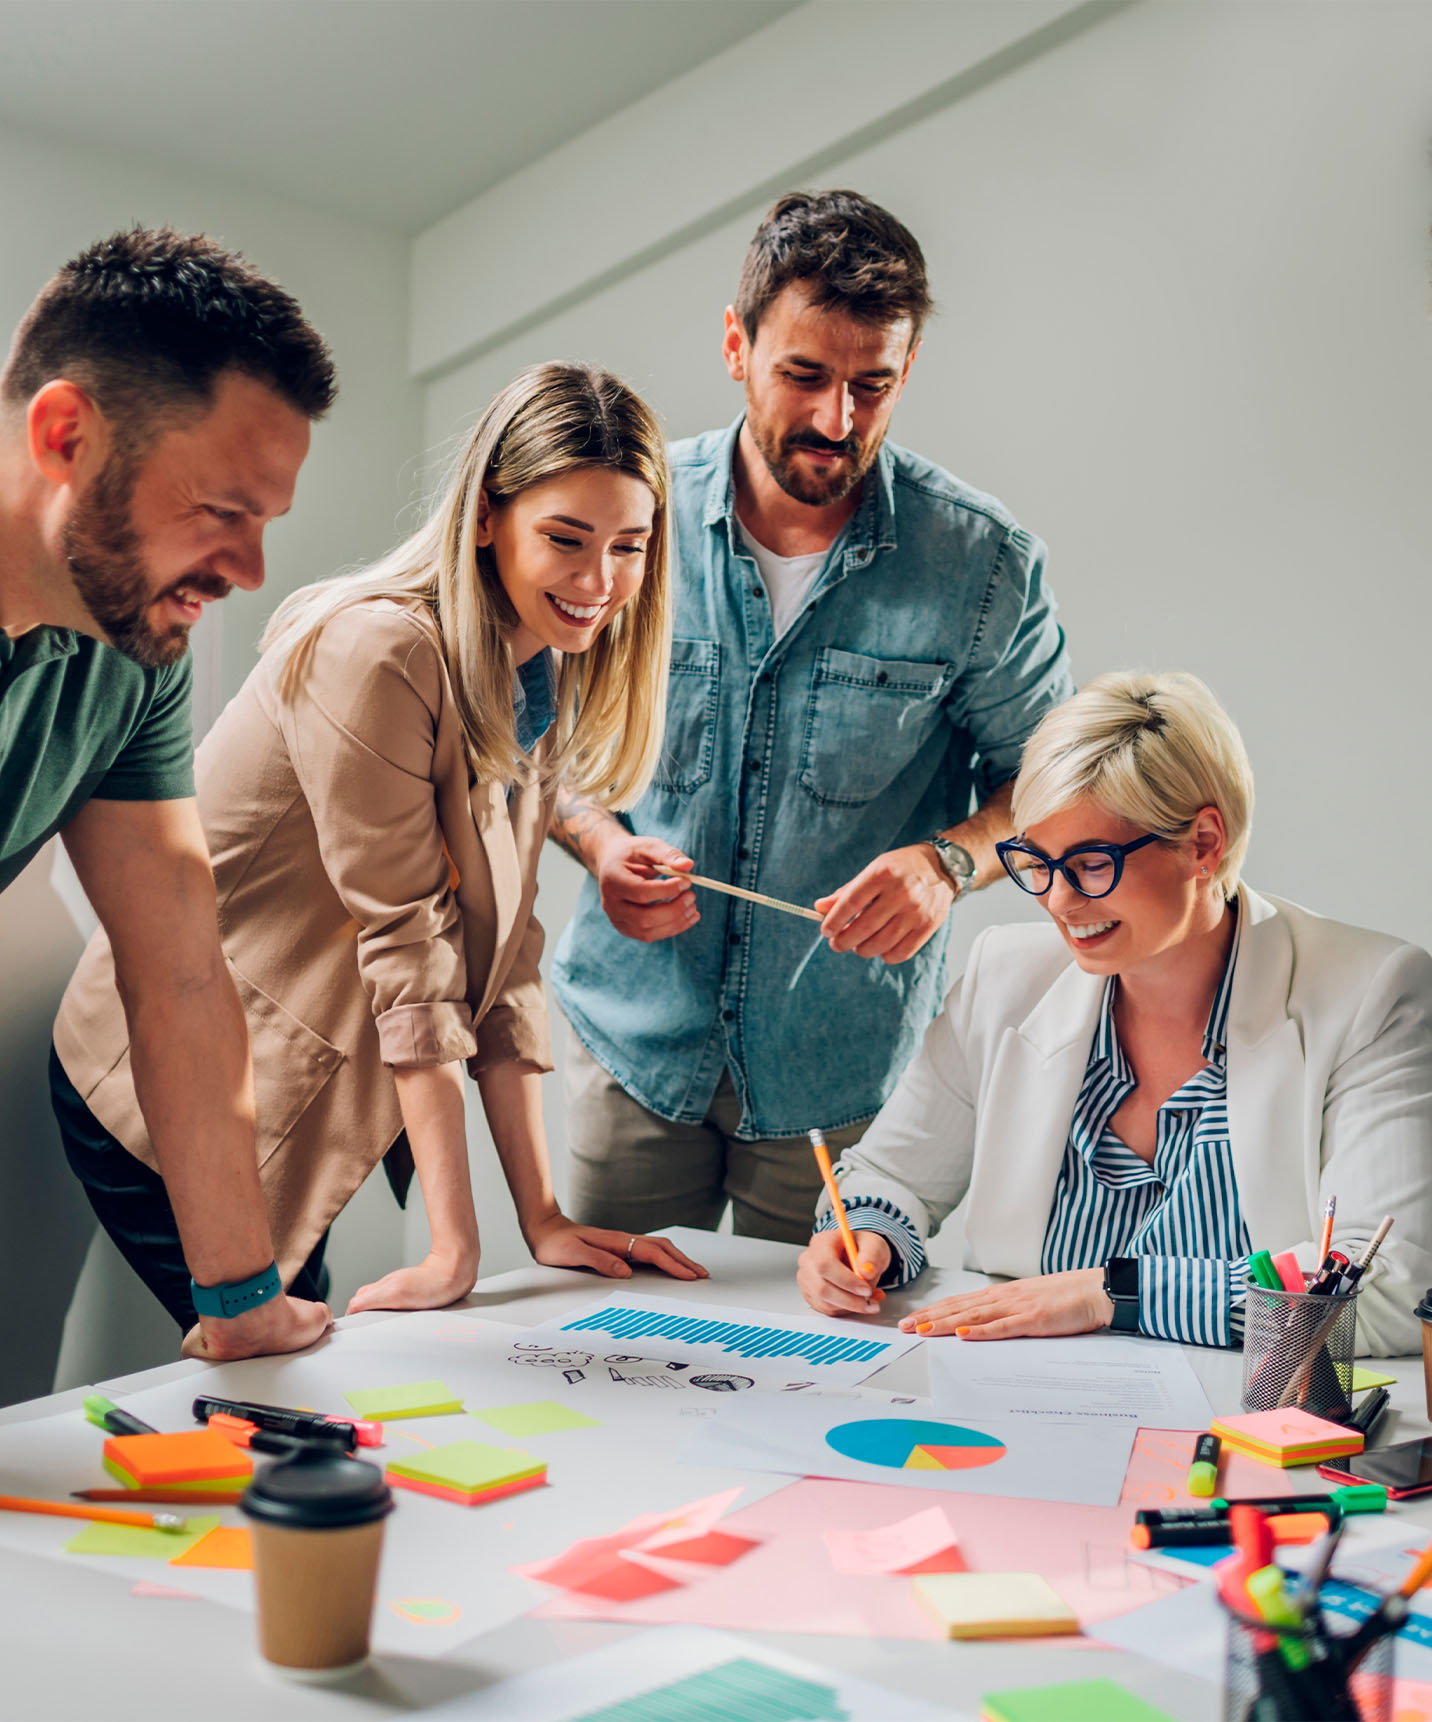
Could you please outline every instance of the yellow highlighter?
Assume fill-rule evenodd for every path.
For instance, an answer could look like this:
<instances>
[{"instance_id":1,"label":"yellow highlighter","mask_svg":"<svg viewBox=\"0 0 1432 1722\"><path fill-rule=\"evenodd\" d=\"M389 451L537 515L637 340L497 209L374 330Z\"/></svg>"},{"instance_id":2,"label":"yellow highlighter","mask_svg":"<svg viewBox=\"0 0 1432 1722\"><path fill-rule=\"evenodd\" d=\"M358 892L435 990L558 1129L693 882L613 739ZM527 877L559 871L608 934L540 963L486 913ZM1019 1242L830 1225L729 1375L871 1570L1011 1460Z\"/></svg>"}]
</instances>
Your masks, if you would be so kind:
<instances>
[{"instance_id":1,"label":"yellow highlighter","mask_svg":"<svg viewBox=\"0 0 1432 1722\"><path fill-rule=\"evenodd\" d=\"M1196 1497L1213 1497L1217 1492L1218 1469L1221 1452L1221 1438L1213 1433L1203 1433L1197 1439L1186 1487L1189 1494Z\"/></svg>"}]
</instances>

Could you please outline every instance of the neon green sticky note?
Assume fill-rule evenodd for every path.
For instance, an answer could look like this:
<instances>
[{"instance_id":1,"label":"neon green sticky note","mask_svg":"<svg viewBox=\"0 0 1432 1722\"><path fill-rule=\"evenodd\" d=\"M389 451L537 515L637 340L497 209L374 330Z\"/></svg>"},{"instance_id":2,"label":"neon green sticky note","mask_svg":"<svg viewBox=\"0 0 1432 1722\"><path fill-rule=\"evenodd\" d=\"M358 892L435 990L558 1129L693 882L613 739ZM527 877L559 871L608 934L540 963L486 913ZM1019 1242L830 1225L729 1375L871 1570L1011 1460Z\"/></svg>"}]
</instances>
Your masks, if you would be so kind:
<instances>
[{"instance_id":1,"label":"neon green sticky note","mask_svg":"<svg viewBox=\"0 0 1432 1722\"><path fill-rule=\"evenodd\" d=\"M1382 1386L1391 1386L1396 1384L1396 1377L1369 1369L1363 1369L1354 1367L1349 1392L1356 1393Z\"/></svg>"},{"instance_id":2,"label":"neon green sticky note","mask_svg":"<svg viewBox=\"0 0 1432 1722\"><path fill-rule=\"evenodd\" d=\"M1097 1679L984 1694L980 1708L987 1722L1174 1722L1167 1712L1153 1706L1109 1679Z\"/></svg>"},{"instance_id":3,"label":"neon green sticky note","mask_svg":"<svg viewBox=\"0 0 1432 1722\"><path fill-rule=\"evenodd\" d=\"M416 1480L459 1492L474 1492L520 1481L546 1470L546 1462L532 1454L516 1449L502 1448L475 1441L463 1440L442 1445L418 1456L390 1463L387 1468L388 1475Z\"/></svg>"},{"instance_id":4,"label":"neon green sticky note","mask_svg":"<svg viewBox=\"0 0 1432 1722\"><path fill-rule=\"evenodd\" d=\"M510 1437L525 1438L558 1431L599 1426L598 1421L557 1402L548 1400L478 1410L469 1408L470 1415L496 1428Z\"/></svg>"},{"instance_id":5,"label":"neon green sticky note","mask_svg":"<svg viewBox=\"0 0 1432 1722\"><path fill-rule=\"evenodd\" d=\"M188 1516L186 1531L174 1532L98 1522L88 1526L64 1546L67 1553L148 1558L168 1561L186 1552L221 1523L217 1515Z\"/></svg>"},{"instance_id":6,"label":"neon green sticky note","mask_svg":"<svg viewBox=\"0 0 1432 1722\"><path fill-rule=\"evenodd\" d=\"M381 1421L456 1413L464 1410L460 1400L442 1381L429 1380L349 1393L343 1395L352 1409L360 1418Z\"/></svg>"}]
</instances>

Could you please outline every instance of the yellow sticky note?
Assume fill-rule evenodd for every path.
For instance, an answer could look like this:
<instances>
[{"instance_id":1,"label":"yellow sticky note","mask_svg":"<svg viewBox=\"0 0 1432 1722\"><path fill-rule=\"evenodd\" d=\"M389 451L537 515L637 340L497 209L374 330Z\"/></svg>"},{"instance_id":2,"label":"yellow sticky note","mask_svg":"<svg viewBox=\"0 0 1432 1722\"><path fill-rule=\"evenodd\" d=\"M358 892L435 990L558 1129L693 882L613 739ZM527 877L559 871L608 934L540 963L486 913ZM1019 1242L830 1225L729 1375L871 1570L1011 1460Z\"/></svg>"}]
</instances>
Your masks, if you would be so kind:
<instances>
[{"instance_id":1,"label":"yellow sticky note","mask_svg":"<svg viewBox=\"0 0 1432 1722\"><path fill-rule=\"evenodd\" d=\"M186 1552L218 1526L220 1521L216 1514L188 1517L186 1529L177 1532L101 1522L93 1522L64 1545L67 1553L138 1557L171 1561Z\"/></svg>"},{"instance_id":2,"label":"yellow sticky note","mask_svg":"<svg viewBox=\"0 0 1432 1722\"><path fill-rule=\"evenodd\" d=\"M460 1413L463 1409L460 1399L441 1381L430 1380L346 1393L344 1397L359 1418L388 1421L409 1417L421 1417Z\"/></svg>"},{"instance_id":3,"label":"yellow sticky note","mask_svg":"<svg viewBox=\"0 0 1432 1722\"><path fill-rule=\"evenodd\" d=\"M912 1580L917 1600L952 1639L967 1639L1078 1633L1080 1624L1073 1612L1044 1579L1037 1574L972 1572L919 1575Z\"/></svg>"}]
</instances>

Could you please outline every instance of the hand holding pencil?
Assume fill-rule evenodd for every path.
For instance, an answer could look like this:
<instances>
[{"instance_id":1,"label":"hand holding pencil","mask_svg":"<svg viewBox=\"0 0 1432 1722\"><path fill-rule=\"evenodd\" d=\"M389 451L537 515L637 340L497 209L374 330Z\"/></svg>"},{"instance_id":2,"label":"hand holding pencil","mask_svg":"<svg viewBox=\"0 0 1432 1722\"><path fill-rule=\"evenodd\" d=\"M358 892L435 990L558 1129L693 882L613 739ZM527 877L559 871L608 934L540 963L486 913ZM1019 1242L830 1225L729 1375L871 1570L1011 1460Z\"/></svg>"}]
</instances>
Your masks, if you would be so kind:
<instances>
[{"instance_id":1,"label":"hand holding pencil","mask_svg":"<svg viewBox=\"0 0 1432 1722\"><path fill-rule=\"evenodd\" d=\"M812 1129L809 1135L838 1229L816 1233L798 1263L797 1277L800 1288L810 1306L825 1315L854 1315L875 1313L884 1297L877 1283L891 1259L890 1243L879 1233L853 1231L836 1186L828 1150L821 1131Z\"/></svg>"}]
</instances>

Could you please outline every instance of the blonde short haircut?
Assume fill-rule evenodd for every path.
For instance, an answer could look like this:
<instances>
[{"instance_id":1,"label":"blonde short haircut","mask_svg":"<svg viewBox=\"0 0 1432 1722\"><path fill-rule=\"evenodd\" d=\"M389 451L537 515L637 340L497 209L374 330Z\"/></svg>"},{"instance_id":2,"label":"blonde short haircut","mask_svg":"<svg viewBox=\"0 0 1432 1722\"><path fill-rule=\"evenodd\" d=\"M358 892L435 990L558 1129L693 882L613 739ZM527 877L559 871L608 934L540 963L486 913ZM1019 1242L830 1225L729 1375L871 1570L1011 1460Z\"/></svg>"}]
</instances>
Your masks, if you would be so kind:
<instances>
[{"instance_id":1,"label":"blonde short haircut","mask_svg":"<svg viewBox=\"0 0 1432 1722\"><path fill-rule=\"evenodd\" d=\"M1226 827L1227 846L1213 881L1227 899L1235 891L1250 835L1254 794L1251 768L1237 728L1206 685L1191 673L1170 671L1156 674L1121 671L1102 674L1044 717L1027 742L1013 792L1012 814L1016 830L1023 831L1081 800L1092 800L1109 813L1175 843L1187 837L1201 808L1217 806Z\"/></svg>"}]
</instances>

